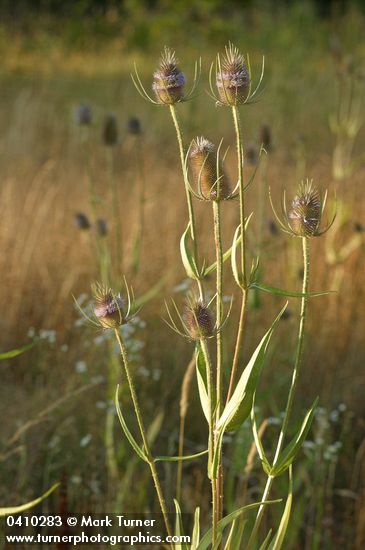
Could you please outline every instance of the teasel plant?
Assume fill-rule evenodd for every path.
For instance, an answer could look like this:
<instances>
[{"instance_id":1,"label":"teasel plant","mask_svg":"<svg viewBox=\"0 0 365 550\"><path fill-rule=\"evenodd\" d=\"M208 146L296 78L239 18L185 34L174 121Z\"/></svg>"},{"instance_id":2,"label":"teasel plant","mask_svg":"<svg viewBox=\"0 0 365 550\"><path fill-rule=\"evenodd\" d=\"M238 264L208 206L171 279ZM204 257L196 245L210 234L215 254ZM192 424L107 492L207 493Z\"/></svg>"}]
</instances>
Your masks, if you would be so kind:
<instances>
[{"instance_id":1,"label":"teasel plant","mask_svg":"<svg viewBox=\"0 0 365 550\"><path fill-rule=\"evenodd\" d=\"M282 545L289 519L292 499L291 466L310 427L315 407L315 403L305 418L300 430L284 450L283 446L295 393L302 353L307 301L309 297L322 295L327 292L308 293L309 269L308 240L328 230L331 223L323 229L321 222L327 195L322 197L311 181L302 184L289 210L283 205L283 218L277 217L279 225L288 234L303 239L304 275L302 292L288 291L265 285L257 280L258 261L254 258L248 270L246 231L250 218L245 211L245 193L254 180L255 171L247 183L244 179L244 152L239 107L257 102L263 77L264 61L258 83L253 90L249 57L245 57L230 43L222 58L219 54L210 71L211 94L217 105L231 110L235 133L238 171L238 183L231 187L224 165L225 153L221 155L222 141L217 147L205 137L198 137L186 148L176 112L176 105L192 98L198 83L200 72L200 62L196 66L194 81L190 92L185 93L186 79L179 66L175 53L165 48L152 82L153 97L147 93L136 69L132 78L139 93L154 105L169 107L176 132L188 210L188 224L180 240L180 253L187 276L196 283L196 291L188 299L185 312L181 315L175 302L167 306L168 315L167 324L195 347L194 355L200 402L208 427L207 449L202 454L207 454L207 471L212 493L211 527L201 538L200 533L199 507L195 512L191 547L200 550L210 547L230 549L242 547L245 521L237 523L248 509L258 509L252 533L247 536L249 547L256 547L263 512L266 506L275 502L268 499L274 477L286 471L290 472L288 497L280 524L274 536L269 532L261 548L279 549ZM273 465L265 456L254 416L254 400L260 377L273 333L287 306L287 302L262 337L238 379L236 375L241 356L248 292L251 288L281 296L301 299L301 312L297 350L291 387L289 392L287 410ZM222 451L224 434L237 430L252 416L253 436L258 453L268 477L268 484L261 501L243 506L224 516ZM229 384L225 394L222 381L222 337L230 312L223 314L223 265L230 257L233 277L242 294L238 331L232 356ZM194 211L194 199L212 204L215 248L215 259L211 265L200 261ZM229 249L223 253L221 230L222 205L224 201L238 199L239 223ZM183 444L182 439L191 374L191 361L184 378L180 410L179 456L163 459L178 462L177 495L181 496L182 460L190 458L182 455ZM213 298L207 301L206 277L215 272L216 276ZM175 500L177 531L182 532L182 521L179 502ZM216 343L216 357L213 358L211 341ZM133 446L138 455L141 450L133 439ZM229 525L230 531L227 538L224 532Z\"/></svg>"},{"instance_id":2,"label":"teasel plant","mask_svg":"<svg viewBox=\"0 0 365 550\"><path fill-rule=\"evenodd\" d=\"M159 476L156 465L157 462L169 461L176 462L178 457L153 456L137 392L131 365L128 355L127 347L121 330L122 326L127 324L140 312L132 290L124 277L124 295L117 293L107 285L97 282L92 285L92 293L94 300L94 305L92 315L85 311L75 302L79 310L90 325L98 329L113 331L117 343L119 347L125 376L128 385L141 440L141 444L139 444L128 427L119 400L119 383L117 386L115 396L115 403L120 424L127 439L139 458L149 466L151 474L164 520L167 534L172 535L173 531L171 526L167 507L163 493ZM193 455L179 458L185 459L193 459L205 455L207 450ZM209 318L206 322L206 331L209 332ZM198 334L199 329L198 324L195 329Z\"/></svg>"},{"instance_id":3,"label":"teasel plant","mask_svg":"<svg viewBox=\"0 0 365 550\"><path fill-rule=\"evenodd\" d=\"M300 315L297 344L292 377L282 424L273 460L271 465L266 455L256 427L255 412L253 406L251 413L254 437L263 468L268 477L263 494L262 500L266 500L269 496L274 479L288 470L289 476L289 492L275 545L280 539L280 529L288 522L292 503L293 480L292 475L292 464L295 457L310 428L318 400L316 399L305 416L300 429L284 450L283 447L288 428L299 376L302 359L307 311L308 297L324 294L327 292L310 294L309 289L309 274L310 266L309 243L311 238L319 237L328 231L334 222L336 215L335 209L331 221L322 226L322 220L327 198L327 190L323 197L318 189L314 184L312 179L301 183L289 209L286 203L286 192L283 193L281 204L282 216L278 215L270 195L270 200L275 217L282 231L293 237L300 238L302 243L303 265L303 274ZM265 509L260 505L248 543L248 548L253 548Z\"/></svg>"}]
</instances>

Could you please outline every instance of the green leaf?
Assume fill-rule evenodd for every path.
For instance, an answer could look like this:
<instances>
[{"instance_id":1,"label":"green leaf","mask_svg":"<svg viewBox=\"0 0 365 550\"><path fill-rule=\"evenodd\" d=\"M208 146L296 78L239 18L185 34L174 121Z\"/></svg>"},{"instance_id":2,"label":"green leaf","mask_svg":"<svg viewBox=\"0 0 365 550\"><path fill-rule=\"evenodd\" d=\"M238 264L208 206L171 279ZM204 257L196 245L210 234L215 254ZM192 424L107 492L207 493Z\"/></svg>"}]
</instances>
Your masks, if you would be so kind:
<instances>
[{"instance_id":1,"label":"green leaf","mask_svg":"<svg viewBox=\"0 0 365 550\"><path fill-rule=\"evenodd\" d=\"M175 534L178 538L184 535L182 520L181 510L178 502L175 498L174 501L176 511L175 530ZM184 543L174 543L174 550L190 550L190 545L188 545Z\"/></svg>"},{"instance_id":2,"label":"green leaf","mask_svg":"<svg viewBox=\"0 0 365 550\"><path fill-rule=\"evenodd\" d=\"M208 423L209 423L209 402L207 386L207 375L206 366L205 362L204 355L201 349L200 344L197 344L196 349L196 370L198 385L199 395L203 412L205 416Z\"/></svg>"},{"instance_id":3,"label":"green leaf","mask_svg":"<svg viewBox=\"0 0 365 550\"><path fill-rule=\"evenodd\" d=\"M233 536L235 530L236 524L236 518L232 523L229 534L228 535L224 549L225 550L230 550L231 545Z\"/></svg>"},{"instance_id":4,"label":"green leaf","mask_svg":"<svg viewBox=\"0 0 365 550\"><path fill-rule=\"evenodd\" d=\"M232 523L232 525L223 550L235 550L241 548L242 544L241 545L244 529L247 521L242 518L236 518ZM238 519L239 523L237 528L237 519Z\"/></svg>"},{"instance_id":5,"label":"green leaf","mask_svg":"<svg viewBox=\"0 0 365 550\"><path fill-rule=\"evenodd\" d=\"M264 470L267 475L270 475L271 466L266 456L257 428L255 415L254 408L254 398L253 400L251 414L252 427L253 431L254 438L258 454L262 464Z\"/></svg>"},{"instance_id":6,"label":"green leaf","mask_svg":"<svg viewBox=\"0 0 365 550\"><path fill-rule=\"evenodd\" d=\"M242 278L240 274L239 273L237 265L236 248L237 246L238 236L240 233L240 228L241 230L240 224L236 229L233 240L232 247L231 262L231 266L233 274L236 283L240 288L242 285ZM239 238L242 238L241 234Z\"/></svg>"},{"instance_id":7,"label":"green leaf","mask_svg":"<svg viewBox=\"0 0 365 550\"><path fill-rule=\"evenodd\" d=\"M48 491L38 498L25 504L18 506L12 507L8 507L0 508L0 517L3 517L7 515L12 515L20 513L32 508L41 502L49 496L60 484L59 482L51 487Z\"/></svg>"},{"instance_id":8,"label":"green leaf","mask_svg":"<svg viewBox=\"0 0 365 550\"><path fill-rule=\"evenodd\" d=\"M288 297L292 297L301 298L306 297L308 298L321 296L333 293L336 291L323 291L307 293L296 292L294 291L289 291L282 289L262 284L260 283L254 282L250 284L250 288L253 288L259 290L276 295Z\"/></svg>"},{"instance_id":9,"label":"green leaf","mask_svg":"<svg viewBox=\"0 0 365 550\"><path fill-rule=\"evenodd\" d=\"M254 396L261 372L263 366L267 348L274 329L287 306L287 302L260 342L253 354L248 364L243 372L229 401L226 405L217 424L217 430L224 424L229 432L238 429L250 414L252 407Z\"/></svg>"},{"instance_id":10,"label":"green leaf","mask_svg":"<svg viewBox=\"0 0 365 550\"><path fill-rule=\"evenodd\" d=\"M6 352L0 353L0 360L4 360L8 359L13 358L22 354L30 349L34 347L35 343L33 342L31 343L26 345L21 348L11 350Z\"/></svg>"},{"instance_id":11,"label":"green leaf","mask_svg":"<svg viewBox=\"0 0 365 550\"><path fill-rule=\"evenodd\" d=\"M183 460L191 460L202 456L207 454L209 450L204 450L204 451L194 454L190 455L176 456L159 456L155 458L154 457L154 462L162 461L167 462L177 462Z\"/></svg>"},{"instance_id":12,"label":"green leaf","mask_svg":"<svg viewBox=\"0 0 365 550\"><path fill-rule=\"evenodd\" d=\"M186 229L183 234L180 241L180 250L183 264L186 271L188 277L195 279L199 279L199 275L198 271L194 257L192 253L189 249L188 240L190 236L191 238L190 222L189 222Z\"/></svg>"},{"instance_id":13,"label":"green leaf","mask_svg":"<svg viewBox=\"0 0 365 550\"><path fill-rule=\"evenodd\" d=\"M266 550L268 546L272 533L272 529L270 529L265 539L259 549L260 550Z\"/></svg>"},{"instance_id":14,"label":"green leaf","mask_svg":"<svg viewBox=\"0 0 365 550\"><path fill-rule=\"evenodd\" d=\"M219 462L219 458L221 453L224 432L226 431L229 419L225 419L227 420L217 429L216 434L216 443L215 443L213 459L211 464L208 464L208 475L209 479L217 479L218 475Z\"/></svg>"},{"instance_id":15,"label":"green leaf","mask_svg":"<svg viewBox=\"0 0 365 550\"><path fill-rule=\"evenodd\" d=\"M268 550L280 550L282 546L288 526L290 517L292 503L293 489L293 484L292 467L290 464L289 469L289 482L288 495L283 513L278 530L273 540L270 545Z\"/></svg>"},{"instance_id":16,"label":"green leaf","mask_svg":"<svg viewBox=\"0 0 365 550\"><path fill-rule=\"evenodd\" d=\"M232 540L231 549L234 550L242 547L242 541L243 533L247 522L248 521L241 518L239 520L240 522L237 530Z\"/></svg>"},{"instance_id":17,"label":"green leaf","mask_svg":"<svg viewBox=\"0 0 365 550\"><path fill-rule=\"evenodd\" d=\"M237 518L247 511L258 507L281 502L281 498L280 500L264 501L247 505L240 508L232 512L220 520L217 525L217 534L222 534L225 528L233 522ZM205 534L196 550L206 550L212 542L212 528L210 528L206 534Z\"/></svg>"},{"instance_id":18,"label":"green leaf","mask_svg":"<svg viewBox=\"0 0 365 550\"><path fill-rule=\"evenodd\" d=\"M222 540L222 535L219 533L217 536L217 538L213 546L212 545L212 550L219 550Z\"/></svg>"},{"instance_id":19,"label":"green leaf","mask_svg":"<svg viewBox=\"0 0 365 550\"><path fill-rule=\"evenodd\" d=\"M128 428L125 420L122 413L119 402L119 385L117 385L116 393L115 398L115 403L119 420L123 430L129 442L135 451L138 456L144 461L148 463L148 459L146 455L142 449L137 443Z\"/></svg>"},{"instance_id":20,"label":"green leaf","mask_svg":"<svg viewBox=\"0 0 365 550\"><path fill-rule=\"evenodd\" d=\"M299 430L292 440L279 456L278 460L273 466L270 472L270 476L277 476L281 474L291 465L299 451L304 441L311 426L315 411L318 401L318 396L314 402L312 406L307 413Z\"/></svg>"},{"instance_id":21,"label":"green leaf","mask_svg":"<svg viewBox=\"0 0 365 550\"><path fill-rule=\"evenodd\" d=\"M198 506L195 511L194 518L194 522L191 541L191 550L197 550L198 544L199 546L200 534L200 509Z\"/></svg>"}]
</instances>

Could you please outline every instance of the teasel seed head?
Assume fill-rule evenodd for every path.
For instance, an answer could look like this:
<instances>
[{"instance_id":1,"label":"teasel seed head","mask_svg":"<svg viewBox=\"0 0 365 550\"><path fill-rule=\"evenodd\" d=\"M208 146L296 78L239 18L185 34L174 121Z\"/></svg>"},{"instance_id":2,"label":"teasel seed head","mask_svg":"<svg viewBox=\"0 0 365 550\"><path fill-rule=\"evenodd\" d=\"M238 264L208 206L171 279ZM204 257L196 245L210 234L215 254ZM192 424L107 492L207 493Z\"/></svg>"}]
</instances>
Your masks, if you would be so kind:
<instances>
[{"instance_id":1,"label":"teasel seed head","mask_svg":"<svg viewBox=\"0 0 365 550\"><path fill-rule=\"evenodd\" d=\"M200 300L190 300L187 304L184 317L185 317L185 321L190 337L195 340L210 338L215 334L215 322L213 314L206 304L205 304Z\"/></svg>"},{"instance_id":2,"label":"teasel seed head","mask_svg":"<svg viewBox=\"0 0 365 550\"><path fill-rule=\"evenodd\" d=\"M118 127L117 118L114 113L110 113L105 116L103 127L102 136L104 145L109 146L114 146L118 144Z\"/></svg>"},{"instance_id":3,"label":"teasel seed head","mask_svg":"<svg viewBox=\"0 0 365 550\"><path fill-rule=\"evenodd\" d=\"M178 61L175 52L165 46L164 52L162 53L159 67L155 72L153 76L154 78L152 88L155 94L158 103L162 104L172 105L183 100L184 96L185 77L184 75L178 66Z\"/></svg>"},{"instance_id":4,"label":"teasel seed head","mask_svg":"<svg viewBox=\"0 0 365 550\"><path fill-rule=\"evenodd\" d=\"M288 213L289 222L293 231L297 236L306 237L312 237L318 235L322 212L322 204L320 192L310 180L301 184L297 194L292 202L291 208Z\"/></svg>"},{"instance_id":5,"label":"teasel seed head","mask_svg":"<svg viewBox=\"0 0 365 550\"><path fill-rule=\"evenodd\" d=\"M216 84L220 101L221 105L236 106L245 103L249 95L250 89L250 78L248 70L245 63L244 57L234 45L230 44L225 50L225 54L223 58L219 69L216 76Z\"/></svg>"},{"instance_id":6,"label":"teasel seed head","mask_svg":"<svg viewBox=\"0 0 365 550\"><path fill-rule=\"evenodd\" d=\"M77 212L75 215L75 224L77 228L83 231L89 230L91 226L90 222L88 218L85 214L81 212Z\"/></svg>"},{"instance_id":7,"label":"teasel seed head","mask_svg":"<svg viewBox=\"0 0 365 550\"><path fill-rule=\"evenodd\" d=\"M121 325L126 323L128 319L124 312L124 303L120 295L121 294L115 294L112 289L103 284L95 283L92 287L92 293L95 301L94 312L96 318L102 327L106 329L112 328L116 328Z\"/></svg>"},{"instance_id":8,"label":"teasel seed head","mask_svg":"<svg viewBox=\"0 0 365 550\"><path fill-rule=\"evenodd\" d=\"M298 191L292 202L289 210L287 209L286 202L285 191L282 197L282 218L278 215L274 206L270 191L269 196L273 212L281 230L290 235L298 237L317 237L322 235L328 231L335 221L336 215L336 195L335 198L335 203L333 215L331 221L327 223L325 227L321 227L321 223L324 209L326 204L327 194L326 190L323 200L321 194L317 187L313 184L313 180L305 180L300 185Z\"/></svg>"},{"instance_id":9,"label":"teasel seed head","mask_svg":"<svg viewBox=\"0 0 365 550\"><path fill-rule=\"evenodd\" d=\"M76 107L75 112L75 121L78 125L82 126L86 126L91 125L93 116L93 113L90 105L86 103L81 103Z\"/></svg>"},{"instance_id":10,"label":"teasel seed head","mask_svg":"<svg viewBox=\"0 0 365 550\"><path fill-rule=\"evenodd\" d=\"M134 116L133 116L129 118L127 125L127 129L129 134L134 135L141 135L142 133L142 128L141 123L138 117Z\"/></svg>"},{"instance_id":11,"label":"teasel seed head","mask_svg":"<svg viewBox=\"0 0 365 550\"><path fill-rule=\"evenodd\" d=\"M97 232L100 237L104 237L107 236L108 232L108 227L107 222L105 219L99 218L101 219L97 219L95 223Z\"/></svg>"},{"instance_id":12,"label":"teasel seed head","mask_svg":"<svg viewBox=\"0 0 365 550\"><path fill-rule=\"evenodd\" d=\"M217 172L217 151L215 145L204 137L202 136L193 140L190 147L189 154L190 165L196 185L201 195L204 200L226 200L230 195L230 190L227 177L220 162L219 175Z\"/></svg>"}]
</instances>

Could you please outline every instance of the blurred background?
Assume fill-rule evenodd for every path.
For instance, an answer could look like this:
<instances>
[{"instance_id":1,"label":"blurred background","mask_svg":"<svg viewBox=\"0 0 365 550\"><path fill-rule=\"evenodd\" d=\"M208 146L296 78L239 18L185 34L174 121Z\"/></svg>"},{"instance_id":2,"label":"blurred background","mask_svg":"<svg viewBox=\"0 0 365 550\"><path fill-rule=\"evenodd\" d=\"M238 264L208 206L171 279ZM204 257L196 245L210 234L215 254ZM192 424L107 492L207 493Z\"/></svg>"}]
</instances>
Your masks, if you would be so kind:
<instances>
[{"instance_id":1,"label":"blurred background","mask_svg":"<svg viewBox=\"0 0 365 550\"><path fill-rule=\"evenodd\" d=\"M297 291L301 285L300 242L281 233L270 208L268 187L277 205L284 187L291 198L302 178L313 178L320 189L329 189L328 218L333 208L336 193L338 214L334 226L325 236L311 240L311 291L334 290L338 293L311 299L305 353L292 427L319 394L320 407L295 469L295 504L286 549L362 549L365 545L365 429L364 250L365 220L364 174L365 7L363 1L165 0L38 0L0 0L0 281L0 351L7 351L35 341L34 347L21 356L1 362L0 503L4 506L33 499L55 481L62 480L62 488L44 504L44 509L83 511L150 511L155 500L147 469L134 458L116 421L111 397L120 373L111 337L86 325L74 305L72 294L86 309L90 300L90 283L109 270L116 286L121 286L121 273L125 273L137 296L146 296L145 306L125 333L156 454L177 454L181 386L193 349L163 324L164 300L172 295L180 305L189 286L180 260L179 241L188 220L175 134L168 110L143 101L129 77L135 63L148 92L164 45L174 48L189 83L193 80L195 59L202 58L202 77L194 99L177 107L186 143L200 134L230 147L226 163L231 182L237 181L234 132L229 111L218 107L207 94L209 69L215 55L231 41L250 56L254 79L259 79L263 54L266 62L264 89L259 101L241 109L247 180L257 167L257 154L263 141L267 152L247 193L248 212L255 211L249 234L250 255L261 255L260 279L262 283ZM277 332L258 392L257 405L268 453L274 446L290 380L298 323L298 301L293 298ZM253 438L249 424L233 436L227 436L227 512L245 499L259 499L265 478L256 456L246 465ZM252 292L246 338L246 359L282 304L282 298ZM200 504L204 515L210 503L204 461L184 463L181 507L188 513ZM186 421L186 451L202 451L207 430L193 378ZM207 261L214 261L211 205L197 203L199 240ZM225 293L237 297L226 333L226 371L235 335L239 298L227 263ZM238 219L237 203L223 204L224 246L229 248ZM176 464L161 469L168 500L175 496ZM126 387L121 396L131 427L134 421ZM273 495L281 498L287 491L285 479L277 482ZM271 508L262 529L280 517L280 509Z\"/></svg>"}]
</instances>

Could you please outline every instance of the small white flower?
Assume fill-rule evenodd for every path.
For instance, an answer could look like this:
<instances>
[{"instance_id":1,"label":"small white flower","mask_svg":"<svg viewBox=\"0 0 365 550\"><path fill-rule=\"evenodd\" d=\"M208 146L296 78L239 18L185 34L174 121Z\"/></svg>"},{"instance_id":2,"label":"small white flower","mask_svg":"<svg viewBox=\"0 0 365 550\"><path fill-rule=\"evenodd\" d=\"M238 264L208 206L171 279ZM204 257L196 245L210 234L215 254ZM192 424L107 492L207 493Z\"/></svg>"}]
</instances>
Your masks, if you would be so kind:
<instances>
[{"instance_id":1,"label":"small white flower","mask_svg":"<svg viewBox=\"0 0 365 550\"><path fill-rule=\"evenodd\" d=\"M86 447L90 442L92 438L92 435L90 434L86 434L80 441L80 447Z\"/></svg>"},{"instance_id":2,"label":"small white flower","mask_svg":"<svg viewBox=\"0 0 365 550\"><path fill-rule=\"evenodd\" d=\"M85 361L80 360L76 362L75 366L75 370L78 374L82 374L86 372L87 372L87 365Z\"/></svg>"}]
</instances>

